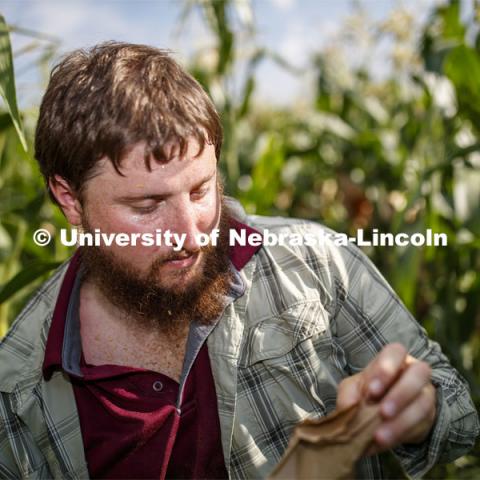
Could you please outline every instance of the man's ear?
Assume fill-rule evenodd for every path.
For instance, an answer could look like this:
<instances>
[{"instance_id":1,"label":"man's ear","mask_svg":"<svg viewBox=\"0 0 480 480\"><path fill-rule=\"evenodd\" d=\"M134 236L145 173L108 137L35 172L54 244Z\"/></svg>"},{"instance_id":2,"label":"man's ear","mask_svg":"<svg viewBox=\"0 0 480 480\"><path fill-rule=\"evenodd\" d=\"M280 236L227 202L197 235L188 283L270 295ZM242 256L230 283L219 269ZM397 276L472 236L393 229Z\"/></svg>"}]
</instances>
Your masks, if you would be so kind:
<instances>
[{"instance_id":1,"label":"man's ear","mask_svg":"<svg viewBox=\"0 0 480 480\"><path fill-rule=\"evenodd\" d=\"M64 178L58 175L56 175L49 179L49 187L52 193L55 197L69 223L75 226L81 225L82 211L82 207L78 195L75 191Z\"/></svg>"}]
</instances>

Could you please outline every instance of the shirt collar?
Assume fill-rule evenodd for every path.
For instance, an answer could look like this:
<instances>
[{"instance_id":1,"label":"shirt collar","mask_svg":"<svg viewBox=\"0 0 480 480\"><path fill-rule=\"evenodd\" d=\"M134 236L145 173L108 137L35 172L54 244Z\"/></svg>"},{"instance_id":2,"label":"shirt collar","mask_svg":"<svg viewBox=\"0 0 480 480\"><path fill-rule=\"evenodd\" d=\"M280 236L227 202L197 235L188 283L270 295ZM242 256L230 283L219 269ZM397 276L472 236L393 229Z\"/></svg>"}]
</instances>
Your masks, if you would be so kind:
<instances>
[{"instance_id":1,"label":"shirt collar","mask_svg":"<svg viewBox=\"0 0 480 480\"><path fill-rule=\"evenodd\" d=\"M80 252L77 250L71 259L63 280L55 306L50 329L47 340L43 366L43 375L46 380L50 379L54 371L59 368L73 375L81 376L80 364L81 348L79 313L79 297L81 280L80 269ZM261 246L241 245L237 243L229 249L230 260L237 273L241 271ZM251 233L261 233L253 228L232 218L230 226L238 232L245 228L247 236ZM232 286L231 296L237 297L243 294L243 283L238 275Z\"/></svg>"}]
</instances>

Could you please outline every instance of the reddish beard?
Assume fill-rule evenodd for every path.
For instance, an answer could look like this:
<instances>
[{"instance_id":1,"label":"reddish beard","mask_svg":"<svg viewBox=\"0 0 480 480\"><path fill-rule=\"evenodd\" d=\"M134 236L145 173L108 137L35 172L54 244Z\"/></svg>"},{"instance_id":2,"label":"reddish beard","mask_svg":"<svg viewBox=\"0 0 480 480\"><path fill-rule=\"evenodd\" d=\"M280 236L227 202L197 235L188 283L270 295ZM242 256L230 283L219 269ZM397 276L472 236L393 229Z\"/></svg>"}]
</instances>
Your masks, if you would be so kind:
<instances>
[{"instance_id":1,"label":"reddish beard","mask_svg":"<svg viewBox=\"0 0 480 480\"><path fill-rule=\"evenodd\" d=\"M128 319L146 327L159 329L166 334L173 334L180 327L193 320L203 324L209 324L215 321L222 312L225 305L225 296L228 292L232 281L229 256L229 231L231 214L222 196L218 239L217 246L210 245L200 248L201 256L201 264L196 266L200 271L182 288L160 286L159 276L162 266L167 259L182 257L182 252L176 252L169 256L156 259L152 264L147 274L143 275L134 267L127 264L106 247L81 247L81 258L83 275L83 281L88 280L98 287L107 300L125 313ZM84 217L83 227L86 232L94 231ZM190 272L178 270L177 277Z\"/></svg>"}]
</instances>

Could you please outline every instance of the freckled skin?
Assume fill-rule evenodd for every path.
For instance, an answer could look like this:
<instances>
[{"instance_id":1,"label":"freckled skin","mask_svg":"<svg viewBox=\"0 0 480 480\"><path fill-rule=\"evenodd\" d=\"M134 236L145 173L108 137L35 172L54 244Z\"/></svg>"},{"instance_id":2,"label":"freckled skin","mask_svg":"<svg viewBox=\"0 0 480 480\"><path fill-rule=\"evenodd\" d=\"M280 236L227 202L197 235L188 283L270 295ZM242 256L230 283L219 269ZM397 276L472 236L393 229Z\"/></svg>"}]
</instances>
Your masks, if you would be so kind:
<instances>
[{"instance_id":1,"label":"freckled skin","mask_svg":"<svg viewBox=\"0 0 480 480\"><path fill-rule=\"evenodd\" d=\"M180 325L175 339L169 338L159 335L158 331L148 331L122 317L122 313L114 308L109 309L99 291L92 284L86 284L81 290L80 313L82 346L87 363L94 365L102 365L106 364L127 366L147 369L164 374L178 382L181 376L188 332L188 325Z\"/></svg>"}]
</instances>

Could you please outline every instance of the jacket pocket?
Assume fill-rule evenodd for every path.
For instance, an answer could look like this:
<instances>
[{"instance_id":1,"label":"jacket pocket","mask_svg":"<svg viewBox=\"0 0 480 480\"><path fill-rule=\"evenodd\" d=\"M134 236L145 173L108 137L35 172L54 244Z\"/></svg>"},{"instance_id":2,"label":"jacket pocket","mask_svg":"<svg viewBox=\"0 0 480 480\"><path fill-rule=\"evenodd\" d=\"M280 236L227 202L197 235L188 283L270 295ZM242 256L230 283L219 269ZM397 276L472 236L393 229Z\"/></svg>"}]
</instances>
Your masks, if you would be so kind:
<instances>
[{"instance_id":1,"label":"jacket pocket","mask_svg":"<svg viewBox=\"0 0 480 480\"><path fill-rule=\"evenodd\" d=\"M308 339L320 336L329 336L329 316L321 302L317 300L300 302L290 306L279 315L262 321L252 327L247 331L244 346L239 363L239 367L247 367L266 360L278 358L287 354L298 345Z\"/></svg>"},{"instance_id":2,"label":"jacket pocket","mask_svg":"<svg viewBox=\"0 0 480 480\"><path fill-rule=\"evenodd\" d=\"M268 448L274 458L279 458L285 449L294 426L300 421L310 416L319 417L324 415L335 406L336 390L336 383L330 372L331 359L333 355L332 337L329 325L329 315L322 303L317 300L307 300L291 305L279 315L266 318L249 328L244 335L238 371L236 428L234 430L234 445L243 452L244 446L261 445L269 439ZM251 455L261 457L265 453L260 448Z\"/></svg>"}]
</instances>

